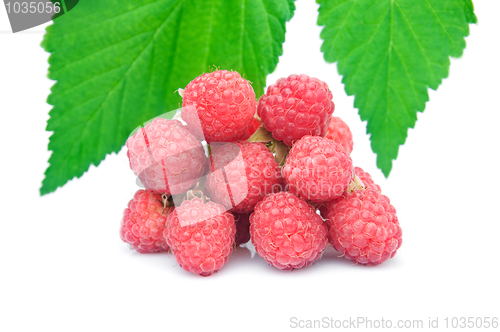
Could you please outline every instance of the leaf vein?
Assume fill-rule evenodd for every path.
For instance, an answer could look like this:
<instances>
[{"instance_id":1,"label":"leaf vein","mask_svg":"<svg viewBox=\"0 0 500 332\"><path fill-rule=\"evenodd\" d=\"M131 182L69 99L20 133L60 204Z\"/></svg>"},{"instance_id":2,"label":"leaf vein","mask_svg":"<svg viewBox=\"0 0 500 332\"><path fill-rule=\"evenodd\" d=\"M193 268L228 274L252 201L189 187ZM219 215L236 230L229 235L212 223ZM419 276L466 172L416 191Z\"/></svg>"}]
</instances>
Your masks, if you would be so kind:
<instances>
[{"instance_id":1,"label":"leaf vein","mask_svg":"<svg viewBox=\"0 0 500 332\"><path fill-rule=\"evenodd\" d=\"M383 24L381 24L384 19L385 15L386 16L390 9L382 15L381 14L381 18L380 22L377 27L372 34L367 42L365 43L367 46L364 52L362 57L359 62L360 64L363 63L363 62L365 58L368 53L369 47L371 44L374 38L382 25ZM356 77L359 71L360 66L359 64L351 75L352 78L353 76L353 80Z\"/></svg>"},{"instance_id":2,"label":"leaf vein","mask_svg":"<svg viewBox=\"0 0 500 332\"><path fill-rule=\"evenodd\" d=\"M147 30L149 31L142 32L134 35L127 38L111 44L105 47L94 51L77 59L76 59L65 65L55 70L51 69L51 74L53 75L56 73L77 65L82 61L94 55L96 55L104 51L106 51L110 48L117 46L123 43L131 40L137 37L139 37L143 35L151 33L151 32L155 30Z\"/></svg>"},{"instance_id":3,"label":"leaf vein","mask_svg":"<svg viewBox=\"0 0 500 332\"><path fill-rule=\"evenodd\" d=\"M330 42L330 44L332 45L331 49L332 48L339 35L341 30L344 28L346 23L353 11L353 9L355 6L357 2L357 0L352 0L353 3L350 8L349 11L342 22L342 23L338 29L336 34L334 38Z\"/></svg>"},{"instance_id":4,"label":"leaf vein","mask_svg":"<svg viewBox=\"0 0 500 332\"><path fill-rule=\"evenodd\" d=\"M429 7L432 11L437 20L446 34L451 43L454 44L453 38L452 37L446 28L440 17L437 13L434 8L431 4L429 0L425 0Z\"/></svg>"},{"instance_id":5,"label":"leaf vein","mask_svg":"<svg viewBox=\"0 0 500 332\"><path fill-rule=\"evenodd\" d=\"M406 14L396 1L396 6L397 6L404 19L406 24L410 30L412 34L412 36L419 48L419 49L423 56L426 61L427 65L429 69L432 73L434 79L434 72L429 59L428 55L422 45L419 38L418 38L413 26L409 20ZM402 56L401 58L400 56L401 60L403 60Z\"/></svg>"}]
</instances>

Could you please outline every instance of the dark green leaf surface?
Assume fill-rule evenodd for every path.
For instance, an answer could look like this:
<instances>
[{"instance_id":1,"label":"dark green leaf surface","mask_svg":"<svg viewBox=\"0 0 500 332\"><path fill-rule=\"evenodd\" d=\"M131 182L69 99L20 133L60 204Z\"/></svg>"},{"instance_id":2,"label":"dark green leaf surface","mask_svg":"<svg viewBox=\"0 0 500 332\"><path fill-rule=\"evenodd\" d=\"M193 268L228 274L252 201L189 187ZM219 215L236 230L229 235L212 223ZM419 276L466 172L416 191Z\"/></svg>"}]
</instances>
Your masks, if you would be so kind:
<instances>
[{"instance_id":1,"label":"dark green leaf surface","mask_svg":"<svg viewBox=\"0 0 500 332\"><path fill-rule=\"evenodd\" d=\"M65 14L71 10L78 4L79 0L51 0L51 2L55 4L60 8L60 12L53 15L52 19L54 20Z\"/></svg>"},{"instance_id":2,"label":"dark green leaf surface","mask_svg":"<svg viewBox=\"0 0 500 332\"><path fill-rule=\"evenodd\" d=\"M360 119L368 121L367 131L371 136L372 149L377 155L377 165L387 177L392 167L392 160L396 159L399 147L406 141L408 128L413 128L417 119L417 111L423 111L428 100L428 88L437 89L443 78L447 78L450 62L449 56L460 57L465 47L464 37L469 34L469 23L475 22L472 4L470 0L335 0L318 0L320 7L318 24L324 27L321 34L323 41L322 49L326 62L338 62L338 71L343 77L343 81L347 95L355 95L355 107L359 109Z\"/></svg>"},{"instance_id":3,"label":"dark green leaf surface","mask_svg":"<svg viewBox=\"0 0 500 332\"><path fill-rule=\"evenodd\" d=\"M56 19L48 29L41 46L51 53L50 60L49 78L57 81L47 101L53 106L47 128L52 133L48 149L52 151L40 194L52 192L72 178L81 176L92 164L97 165L110 153L119 151L133 129L151 118L179 107L181 99L175 92L195 77L215 67L236 70L252 82L258 97L264 92L266 75L275 70L285 37L285 22L293 16L294 5L292 0L239 0L235 1L213 0L118 0L98 1L86 0L78 3L72 11Z\"/></svg>"},{"instance_id":4,"label":"dark green leaf surface","mask_svg":"<svg viewBox=\"0 0 500 332\"><path fill-rule=\"evenodd\" d=\"M471 23L477 23L477 18L474 13L474 9L473 4L471 0L463 0L465 3L465 14L468 22Z\"/></svg>"}]
</instances>

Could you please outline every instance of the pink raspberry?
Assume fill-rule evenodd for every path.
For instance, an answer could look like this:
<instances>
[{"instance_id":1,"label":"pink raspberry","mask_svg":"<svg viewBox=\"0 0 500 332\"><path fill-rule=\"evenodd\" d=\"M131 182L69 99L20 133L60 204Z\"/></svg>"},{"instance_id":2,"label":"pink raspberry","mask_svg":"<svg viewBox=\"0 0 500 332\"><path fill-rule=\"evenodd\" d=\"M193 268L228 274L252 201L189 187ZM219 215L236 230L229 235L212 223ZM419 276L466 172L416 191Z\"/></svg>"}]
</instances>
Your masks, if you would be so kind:
<instances>
[{"instance_id":1,"label":"pink raspberry","mask_svg":"<svg viewBox=\"0 0 500 332\"><path fill-rule=\"evenodd\" d=\"M303 75L291 75L286 78L280 78L276 83L269 86L266 93L260 97L258 104L257 112L259 116L263 121L265 128L270 131L275 139L289 146L295 141L306 135L310 135L325 136L331 116L334 111L334 105L331 92L324 81L301 74Z\"/></svg>"},{"instance_id":2,"label":"pink raspberry","mask_svg":"<svg viewBox=\"0 0 500 332\"><path fill-rule=\"evenodd\" d=\"M193 199L185 201L168 216L164 233L167 243L171 248L179 265L185 270L203 276L209 276L218 271L227 261L229 255L232 251L236 231L233 215L225 210L222 205L212 202L206 202L205 204L201 198L193 198Z\"/></svg>"},{"instance_id":3,"label":"pink raspberry","mask_svg":"<svg viewBox=\"0 0 500 332\"><path fill-rule=\"evenodd\" d=\"M264 144L260 143L244 141L237 141L239 142L211 144L211 167L212 173L208 174L206 186L210 196L214 201L223 205L229 210L240 213L244 213L253 211L254 207L266 194L282 190L283 182L279 165L270 151Z\"/></svg>"},{"instance_id":4,"label":"pink raspberry","mask_svg":"<svg viewBox=\"0 0 500 332\"><path fill-rule=\"evenodd\" d=\"M235 246L238 246L242 244L247 243L250 239L250 223L249 221L250 213L245 213L241 214L233 212L232 214L233 214L235 221L236 229L235 242Z\"/></svg>"},{"instance_id":5,"label":"pink raspberry","mask_svg":"<svg viewBox=\"0 0 500 332\"><path fill-rule=\"evenodd\" d=\"M204 74L196 78L187 85L184 91L182 117L187 124L189 129L200 139L209 142L229 142L242 139L247 135L247 129L252 124L256 110L255 93L250 83L236 71L218 70L213 72Z\"/></svg>"},{"instance_id":6,"label":"pink raspberry","mask_svg":"<svg viewBox=\"0 0 500 332\"><path fill-rule=\"evenodd\" d=\"M320 257L327 244L327 230L320 216L316 213L314 208L305 201L289 191L269 194L257 204L254 211L250 217L250 230L252 241L258 254L270 264L281 270L289 270L301 268L311 264Z\"/></svg>"},{"instance_id":7,"label":"pink raspberry","mask_svg":"<svg viewBox=\"0 0 500 332\"><path fill-rule=\"evenodd\" d=\"M124 211L123 217L120 229L120 238L134 249L140 253L151 253L164 251L168 251L169 247L166 242L163 236L163 231L165 227L166 220L173 208L163 208L161 195L149 190L138 190L135 194L133 199L129 201L128 206Z\"/></svg>"},{"instance_id":8,"label":"pink raspberry","mask_svg":"<svg viewBox=\"0 0 500 332\"><path fill-rule=\"evenodd\" d=\"M381 192L381 187L374 182L370 174L359 167L354 167L354 172L367 188L371 187L378 191L379 192Z\"/></svg>"},{"instance_id":9,"label":"pink raspberry","mask_svg":"<svg viewBox=\"0 0 500 332\"><path fill-rule=\"evenodd\" d=\"M136 176L138 176L145 188L169 195L180 194L184 193L192 187L205 172L207 160L203 146L179 121L157 118L143 128L141 128L127 140L128 155L131 168Z\"/></svg>"},{"instance_id":10,"label":"pink raspberry","mask_svg":"<svg viewBox=\"0 0 500 332\"><path fill-rule=\"evenodd\" d=\"M315 202L322 202L331 200L340 197L347 188L353 176L353 167L351 158L345 149L339 144L329 139L316 136L311 136L307 135L295 143L291 149L284 165L282 172L287 184L288 190L295 193L305 199Z\"/></svg>"},{"instance_id":11,"label":"pink raspberry","mask_svg":"<svg viewBox=\"0 0 500 332\"><path fill-rule=\"evenodd\" d=\"M381 194L373 188L368 188L361 190L356 190L349 194L345 194L334 206L329 208L329 212L326 221L329 226L329 241L336 250L343 253L345 257L357 263L365 265L377 265L386 261L394 256L402 243L402 234L395 208L391 205L388 197Z\"/></svg>"},{"instance_id":12,"label":"pink raspberry","mask_svg":"<svg viewBox=\"0 0 500 332\"><path fill-rule=\"evenodd\" d=\"M371 176L368 172L363 171L363 169L359 167L355 167L354 172L363 183L365 187L374 189L381 193L381 189L379 185L375 184ZM319 210L322 217L326 219L331 210L332 212L334 207L340 198L329 201L320 203L316 205L317 209ZM330 216L334 216L331 213Z\"/></svg>"},{"instance_id":13,"label":"pink raspberry","mask_svg":"<svg viewBox=\"0 0 500 332\"><path fill-rule=\"evenodd\" d=\"M329 123L327 132L325 137L330 139L340 144L347 150L350 155L353 148L353 135L348 126L342 119L338 117L332 116Z\"/></svg>"}]
</instances>

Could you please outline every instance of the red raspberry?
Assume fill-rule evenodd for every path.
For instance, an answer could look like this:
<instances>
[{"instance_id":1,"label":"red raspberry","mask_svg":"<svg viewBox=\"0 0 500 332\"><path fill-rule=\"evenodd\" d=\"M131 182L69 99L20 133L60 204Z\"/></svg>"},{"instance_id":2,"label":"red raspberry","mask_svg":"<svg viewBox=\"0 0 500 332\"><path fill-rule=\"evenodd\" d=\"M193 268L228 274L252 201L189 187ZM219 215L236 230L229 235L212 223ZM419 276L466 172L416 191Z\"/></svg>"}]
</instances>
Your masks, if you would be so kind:
<instances>
[{"instance_id":1,"label":"red raspberry","mask_svg":"<svg viewBox=\"0 0 500 332\"><path fill-rule=\"evenodd\" d=\"M187 124L189 129L200 139L209 142L229 142L242 139L246 136L248 127L252 124L256 110L255 93L250 83L236 71L218 70L213 72L204 74L196 78L187 85L184 91L182 117Z\"/></svg>"},{"instance_id":2,"label":"red raspberry","mask_svg":"<svg viewBox=\"0 0 500 332\"><path fill-rule=\"evenodd\" d=\"M255 204L263 198L266 194L282 190L283 184L280 168L273 155L265 145L261 143L244 141L237 141L239 142L211 144L211 165L212 173L207 175L207 189L211 197L214 201L223 205L229 210L240 213L244 213L253 211Z\"/></svg>"},{"instance_id":3,"label":"red raspberry","mask_svg":"<svg viewBox=\"0 0 500 332\"><path fill-rule=\"evenodd\" d=\"M334 111L334 105L331 92L324 81L301 74L303 75L291 75L286 78L280 78L276 83L269 86L266 93L260 97L257 110L258 115L263 121L265 128L270 131L275 139L289 146L295 141L306 135L310 135L325 136L331 116Z\"/></svg>"},{"instance_id":4,"label":"red raspberry","mask_svg":"<svg viewBox=\"0 0 500 332\"><path fill-rule=\"evenodd\" d=\"M327 132L325 137L330 139L340 144L347 150L350 155L353 148L353 135L348 126L342 119L338 117L332 116L329 123Z\"/></svg>"},{"instance_id":5,"label":"red raspberry","mask_svg":"<svg viewBox=\"0 0 500 332\"><path fill-rule=\"evenodd\" d=\"M246 213L242 214L236 213L233 212L236 228L235 242L235 246L238 246L242 244L247 243L250 239L250 223L249 221L250 213Z\"/></svg>"},{"instance_id":6,"label":"red raspberry","mask_svg":"<svg viewBox=\"0 0 500 332\"><path fill-rule=\"evenodd\" d=\"M365 187L374 189L381 193L381 189L379 185L375 184L371 176L368 172L363 171L363 169L359 167L355 167L354 172L363 183ZM324 202L316 205L317 209L319 210L322 217L326 219L331 210L332 212L334 207L340 198L328 202Z\"/></svg>"},{"instance_id":7,"label":"red raspberry","mask_svg":"<svg viewBox=\"0 0 500 332\"><path fill-rule=\"evenodd\" d=\"M176 260L184 270L203 276L209 276L220 269L227 261L229 255L232 251L232 247L235 240L235 234L236 230L233 215L225 210L222 205L212 202L208 202L204 203L202 199L198 198L194 198L190 200L185 201L168 216L164 233L165 238L175 256Z\"/></svg>"},{"instance_id":8,"label":"red raspberry","mask_svg":"<svg viewBox=\"0 0 500 332\"><path fill-rule=\"evenodd\" d=\"M192 187L204 173L207 161L204 149L200 142L179 121L157 118L143 128L141 128L127 140L128 155L131 168L136 176L138 176L145 188L169 195L180 194L184 193Z\"/></svg>"},{"instance_id":9,"label":"red raspberry","mask_svg":"<svg viewBox=\"0 0 500 332\"><path fill-rule=\"evenodd\" d=\"M291 149L284 166L282 172L287 184L288 190L297 194L303 198L315 202L322 202L331 200L341 196L348 186L353 176L353 170L352 161L346 150L339 144L329 139L320 137L307 135L295 143Z\"/></svg>"},{"instance_id":10,"label":"red raspberry","mask_svg":"<svg viewBox=\"0 0 500 332\"><path fill-rule=\"evenodd\" d=\"M354 167L354 172L367 188L371 187L378 191L379 192L381 192L381 187L374 182L370 174L359 167Z\"/></svg>"},{"instance_id":11,"label":"red raspberry","mask_svg":"<svg viewBox=\"0 0 500 332\"><path fill-rule=\"evenodd\" d=\"M164 251L168 251L169 247L164 239L163 234L167 217L173 208L163 208L161 195L149 190L138 190L135 194L133 199L129 201L128 206L124 211L123 217L120 229L120 236L122 240L130 245L130 247L141 253L151 253Z\"/></svg>"},{"instance_id":12,"label":"red raspberry","mask_svg":"<svg viewBox=\"0 0 500 332\"><path fill-rule=\"evenodd\" d=\"M311 264L320 257L327 244L327 230L320 216L316 213L314 208L305 201L289 191L269 194L257 204L254 212L250 217L250 230L252 241L258 254L269 263L279 269L284 270L298 269Z\"/></svg>"},{"instance_id":13,"label":"red raspberry","mask_svg":"<svg viewBox=\"0 0 500 332\"><path fill-rule=\"evenodd\" d=\"M333 247L347 258L357 263L365 265L377 265L386 261L394 256L402 243L402 234L395 208L391 205L388 197L381 194L373 188L369 188L362 190L357 190L345 195L331 208L326 219L330 228L329 235L329 240Z\"/></svg>"}]
</instances>

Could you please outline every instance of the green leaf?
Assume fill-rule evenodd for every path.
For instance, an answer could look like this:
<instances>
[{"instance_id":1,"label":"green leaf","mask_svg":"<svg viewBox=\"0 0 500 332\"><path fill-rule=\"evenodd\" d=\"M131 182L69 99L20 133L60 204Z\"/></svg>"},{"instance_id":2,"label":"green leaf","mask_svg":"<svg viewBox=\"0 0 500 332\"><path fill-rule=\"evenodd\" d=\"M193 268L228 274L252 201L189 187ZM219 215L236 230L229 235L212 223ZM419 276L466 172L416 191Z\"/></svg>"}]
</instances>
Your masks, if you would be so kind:
<instances>
[{"instance_id":1,"label":"green leaf","mask_svg":"<svg viewBox=\"0 0 500 332\"><path fill-rule=\"evenodd\" d=\"M467 22L472 23L477 23L477 18L474 13L474 8L473 4L471 0L463 0L465 4L465 13L467 20Z\"/></svg>"},{"instance_id":2,"label":"green leaf","mask_svg":"<svg viewBox=\"0 0 500 332\"><path fill-rule=\"evenodd\" d=\"M69 12L59 17L48 27L42 45L50 54L49 78L57 81L47 101L53 106L47 128L53 132L48 146L52 153L40 193L44 194L52 192L74 177L79 177L93 164L97 166L109 153L119 151L133 129L151 118L179 107L182 99L174 92L202 73L216 67L235 70L251 81L258 96L263 94L266 76L275 69L285 36L285 22L293 16L294 4L289 0L241 0L235 1L213 0L202 1L190 0L119 0L97 1L81 1Z\"/></svg>"},{"instance_id":3,"label":"green leaf","mask_svg":"<svg viewBox=\"0 0 500 332\"><path fill-rule=\"evenodd\" d=\"M377 155L377 165L387 177L392 167L392 160L396 159L399 147L406 141L408 128L413 128L417 119L417 111L423 111L428 100L428 88L437 89L443 79L448 76L450 61L449 56L460 57L465 47L464 37L469 34L469 22L473 22L475 18L470 0L335 0L317 0L320 5L318 24L324 26L321 35L323 42L322 49L326 62L336 62L348 95L355 95L355 107L359 109L360 116L363 121L368 120L367 131L371 136L371 147Z\"/></svg>"}]
</instances>

